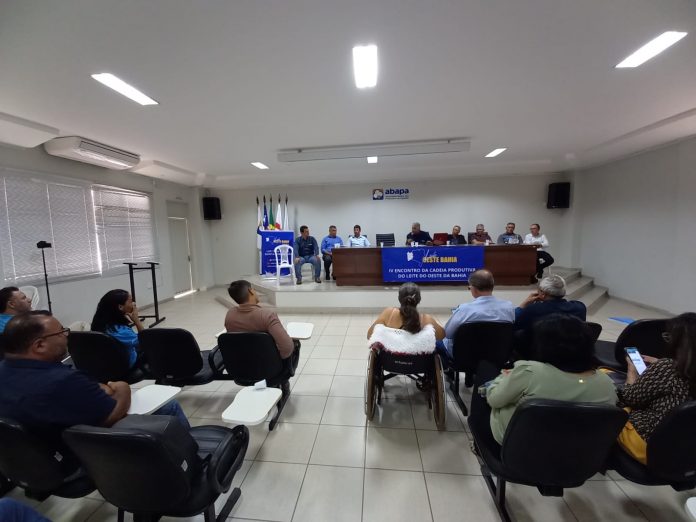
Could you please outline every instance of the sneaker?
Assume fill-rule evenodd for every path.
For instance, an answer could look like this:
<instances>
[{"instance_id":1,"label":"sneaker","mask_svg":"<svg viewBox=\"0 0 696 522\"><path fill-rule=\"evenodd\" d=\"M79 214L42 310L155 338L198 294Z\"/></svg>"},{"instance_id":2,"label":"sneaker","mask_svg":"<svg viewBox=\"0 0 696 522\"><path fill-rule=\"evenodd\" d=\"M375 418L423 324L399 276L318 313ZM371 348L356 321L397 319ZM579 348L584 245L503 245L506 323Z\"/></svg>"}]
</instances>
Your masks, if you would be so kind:
<instances>
[{"instance_id":1,"label":"sneaker","mask_svg":"<svg viewBox=\"0 0 696 522\"><path fill-rule=\"evenodd\" d=\"M320 278L316 278L315 281L315 283L321 283L321 279Z\"/></svg>"},{"instance_id":2,"label":"sneaker","mask_svg":"<svg viewBox=\"0 0 696 522\"><path fill-rule=\"evenodd\" d=\"M334 277L333 275L332 278L335 282L336 278L335 275Z\"/></svg>"},{"instance_id":3,"label":"sneaker","mask_svg":"<svg viewBox=\"0 0 696 522\"><path fill-rule=\"evenodd\" d=\"M302 283L302 279L300 279L298 278L296 282L297 285L301 285Z\"/></svg>"}]
</instances>

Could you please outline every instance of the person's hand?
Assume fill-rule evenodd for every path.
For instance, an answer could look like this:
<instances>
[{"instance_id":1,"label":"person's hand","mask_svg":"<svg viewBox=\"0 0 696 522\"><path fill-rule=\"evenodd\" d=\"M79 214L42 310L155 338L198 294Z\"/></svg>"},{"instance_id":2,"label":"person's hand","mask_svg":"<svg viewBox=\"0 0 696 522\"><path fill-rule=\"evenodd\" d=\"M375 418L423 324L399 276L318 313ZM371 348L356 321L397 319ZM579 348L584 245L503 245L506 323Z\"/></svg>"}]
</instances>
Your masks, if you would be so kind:
<instances>
[{"instance_id":1,"label":"person's hand","mask_svg":"<svg viewBox=\"0 0 696 522\"><path fill-rule=\"evenodd\" d=\"M627 366L627 373L626 384L633 384L638 378L638 373L634 365L628 356L626 356Z\"/></svg>"},{"instance_id":2,"label":"person's hand","mask_svg":"<svg viewBox=\"0 0 696 522\"><path fill-rule=\"evenodd\" d=\"M534 292L533 292L521 303L520 307L523 308L528 305L537 301L540 300L541 296L540 292L536 291Z\"/></svg>"},{"instance_id":3,"label":"person's hand","mask_svg":"<svg viewBox=\"0 0 696 522\"><path fill-rule=\"evenodd\" d=\"M412 245L410 244L414 241L411 239L407 239L406 242L407 245Z\"/></svg>"},{"instance_id":4,"label":"person's hand","mask_svg":"<svg viewBox=\"0 0 696 522\"><path fill-rule=\"evenodd\" d=\"M317 261L321 261L321 259L319 255L318 255L316 256L315 256L317 260Z\"/></svg>"},{"instance_id":5,"label":"person's hand","mask_svg":"<svg viewBox=\"0 0 696 522\"><path fill-rule=\"evenodd\" d=\"M133 302L131 312L127 313L126 315L132 322L138 324L136 323L140 322L139 316L139 312L137 306L135 302Z\"/></svg>"},{"instance_id":6,"label":"person's hand","mask_svg":"<svg viewBox=\"0 0 696 522\"><path fill-rule=\"evenodd\" d=\"M646 355L641 355L642 358L644 362L648 365L653 364L658 361L658 358Z\"/></svg>"},{"instance_id":7,"label":"person's hand","mask_svg":"<svg viewBox=\"0 0 696 522\"><path fill-rule=\"evenodd\" d=\"M107 384L99 383L100 390L101 388L107 395L112 396L114 392L114 390L109 386Z\"/></svg>"},{"instance_id":8,"label":"person's hand","mask_svg":"<svg viewBox=\"0 0 696 522\"><path fill-rule=\"evenodd\" d=\"M294 260L295 265L296 264L300 262L300 257L296 257Z\"/></svg>"}]
</instances>

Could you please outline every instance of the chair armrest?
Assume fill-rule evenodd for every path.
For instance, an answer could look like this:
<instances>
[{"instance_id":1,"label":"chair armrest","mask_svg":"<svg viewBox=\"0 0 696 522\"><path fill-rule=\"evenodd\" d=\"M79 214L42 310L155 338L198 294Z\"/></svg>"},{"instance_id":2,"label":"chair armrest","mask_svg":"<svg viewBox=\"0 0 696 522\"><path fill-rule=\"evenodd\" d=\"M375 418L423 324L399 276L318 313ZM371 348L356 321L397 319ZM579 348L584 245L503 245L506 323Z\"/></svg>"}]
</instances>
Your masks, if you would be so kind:
<instances>
[{"instance_id":1,"label":"chair armrest","mask_svg":"<svg viewBox=\"0 0 696 522\"><path fill-rule=\"evenodd\" d=\"M209 366L213 371L215 375L219 375L223 373L224 369L224 361L221 354L219 346L216 345L213 349L211 349L208 355L208 362ZM216 363L216 357L218 360Z\"/></svg>"},{"instance_id":2,"label":"chair armrest","mask_svg":"<svg viewBox=\"0 0 696 522\"><path fill-rule=\"evenodd\" d=\"M208 463L207 474L208 483L212 486L215 492L220 493L226 492L230 487L233 479L236 473L241 467L248 447L249 439L249 432L247 426L239 425L232 429L215 450ZM231 465L228 465L232 459Z\"/></svg>"}]
</instances>

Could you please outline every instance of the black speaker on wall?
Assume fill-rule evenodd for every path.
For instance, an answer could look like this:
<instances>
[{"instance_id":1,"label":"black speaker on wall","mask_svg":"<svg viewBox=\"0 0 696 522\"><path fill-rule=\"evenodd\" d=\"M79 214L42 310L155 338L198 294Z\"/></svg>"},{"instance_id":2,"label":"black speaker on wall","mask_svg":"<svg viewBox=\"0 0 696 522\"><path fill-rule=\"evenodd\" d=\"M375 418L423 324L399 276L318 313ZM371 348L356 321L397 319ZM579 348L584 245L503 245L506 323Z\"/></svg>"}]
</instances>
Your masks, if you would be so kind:
<instances>
[{"instance_id":1,"label":"black speaker on wall","mask_svg":"<svg viewBox=\"0 0 696 522\"><path fill-rule=\"evenodd\" d=\"M570 200L570 182L560 182L558 183L553 183L549 184L548 188L547 209L569 208Z\"/></svg>"},{"instance_id":2,"label":"black speaker on wall","mask_svg":"<svg viewBox=\"0 0 696 522\"><path fill-rule=\"evenodd\" d=\"M203 203L203 212L205 220L221 220L221 212L220 199L217 197L203 197L202 201Z\"/></svg>"}]
</instances>

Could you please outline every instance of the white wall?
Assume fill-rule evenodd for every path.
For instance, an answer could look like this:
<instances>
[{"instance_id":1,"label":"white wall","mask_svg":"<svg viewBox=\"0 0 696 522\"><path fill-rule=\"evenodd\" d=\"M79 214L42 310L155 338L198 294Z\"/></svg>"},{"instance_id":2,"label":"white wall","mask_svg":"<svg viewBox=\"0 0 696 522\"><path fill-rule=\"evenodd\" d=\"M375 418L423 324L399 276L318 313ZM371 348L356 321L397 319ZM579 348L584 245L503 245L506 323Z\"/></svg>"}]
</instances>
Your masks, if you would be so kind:
<instances>
[{"instance_id":1,"label":"white wall","mask_svg":"<svg viewBox=\"0 0 696 522\"><path fill-rule=\"evenodd\" d=\"M189 219L192 235L194 286L198 288L211 286L213 282L209 225L201 217L201 190L128 173L105 169L47 155L41 148L23 149L0 146L0 166L87 180L97 183L134 190L153 193L153 209L158 251L161 268L158 272L158 296L160 300L173 297L173 281L169 266L170 251L167 215L167 200L188 203L190 215ZM71 281L50 283L50 273L49 280L54 313L65 324L78 320L91 321L98 300L107 291L114 288L130 289L127 271L122 274L108 277L94 277ZM149 271L137 274L136 287L138 305L142 307L153 303ZM47 308L47 302L43 284L38 285L42 294L40 307Z\"/></svg>"},{"instance_id":2,"label":"white wall","mask_svg":"<svg viewBox=\"0 0 696 522\"><path fill-rule=\"evenodd\" d=\"M474 230L476 223L483 222L494 240L503 232L506 222L515 221L519 234L526 235L530 223L538 221L552 244L550 251L560 265L568 265L572 251L570 234L572 210L546 210L547 183L564 179L560 174L486 178L470 178L452 181L362 184L276 188L260 190L216 191L212 194L221 198L223 220L212 223L211 230L216 284L224 284L239 277L258 273L258 259L256 247L256 196L273 194L275 214L278 194L289 196L290 226L297 233L300 225L306 224L319 242L324 237L330 224L335 224L341 237L346 240L357 223L374 245L375 233L395 232L397 244L403 244L413 221L420 221L423 230L431 232L451 232L453 224L461 224L463 233ZM408 200L372 201L372 188L407 187L410 192Z\"/></svg>"},{"instance_id":3,"label":"white wall","mask_svg":"<svg viewBox=\"0 0 696 522\"><path fill-rule=\"evenodd\" d=\"M596 283L607 287L612 295L675 313L696 310L696 243L694 239L696 226L696 138L648 152L575 174L577 217L577 241L573 259L585 272L594 277Z\"/></svg>"}]
</instances>

